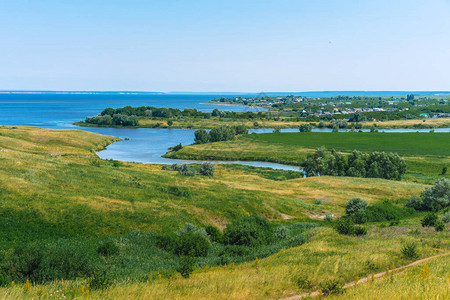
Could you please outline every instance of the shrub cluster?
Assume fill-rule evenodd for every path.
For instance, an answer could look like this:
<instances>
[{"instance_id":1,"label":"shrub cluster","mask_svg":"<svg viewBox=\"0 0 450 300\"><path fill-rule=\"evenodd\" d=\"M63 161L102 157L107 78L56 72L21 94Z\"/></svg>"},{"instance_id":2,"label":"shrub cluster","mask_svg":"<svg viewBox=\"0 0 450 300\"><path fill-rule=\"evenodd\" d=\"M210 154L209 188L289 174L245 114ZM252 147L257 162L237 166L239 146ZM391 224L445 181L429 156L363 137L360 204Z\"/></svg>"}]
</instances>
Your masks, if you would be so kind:
<instances>
[{"instance_id":1,"label":"shrub cluster","mask_svg":"<svg viewBox=\"0 0 450 300\"><path fill-rule=\"evenodd\" d=\"M238 219L227 226L224 232L224 240L227 244L236 245L253 246L251 247L267 244L273 236L273 232L267 220L263 218L258 216L253 215L251 216L245 217Z\"/></svg>"},{"instance_id":2,"label":"shrub cluster","mask_svg":"<svg viewBox=\"0 0 450 300\"><path fill-rule=\"evenodd\" d=\"M177 171L182 175L186 176L193 177L196 175L196 168L195 168L189 164L173 164L169 166L165 165L162 166L162 170L168 170ZM197 167L197 169L201 175L208 176L214 176L215 172L215 168L214 165L208 162L207 162L200 164L200 168L199 171Z\"/></svg>"},{"instance_id":3,"label":"shrub cluster","mask_svg":"<svg viewBox=\"0 0 450 300\"><path fill-rule=\"evenodd\" d=\"M321 147L313 154L308 155L307 159L301 164L306 176L328 175L335 176L342 176L359 177L391 179L400 180L402 175L406 172L406 162L398 154L381 152L363 153L354 149L351 155L345 156L334 150L328 152L325 148Z\"/></svg>"},{"instance_id":4,"label":"shrub cluster","mask_svg":"<svg viewBox=\"0 0 450 300\"><path fill-rule=\"evenodd\" d=\"M346 212L346 216L342 217L335 222L335 228L338 233L348 235L365 235L367 232L366 228L354 224L363 224L367 222L376 222L391 221L391 226L398 225L400 219L414 215L415 212L412 208L400 207L393 205L390 201L385 201L368 206L366 201L359 198L354 198L347 202L345 210Z\"/></svg>"},{"instance_id":5,"label":"shrub cluster","mask_svg":"<svg viewBox=\"0 0 450 300\"><path fill-rule=\"evenodd\" d=\"M29 280L34 283L41 283L45 281L58 280L62 279L71 280L81 276L89 277L93 274L96 262L99 257L94 251L76 242L64 240L60 240L52 243L44 243L44 242L24 244L19 245L13 249L12 253L0 259L0 284L8 284L13 280L22 281Z\"/></svg>"},{"instance_id":6,"label":"shrub cluster","mask_svg":"<svg viewBox=\"0 0 450 300\"><path fill-rule=\"evenodd\" d=\"M312 125L307 123L303 124L302 123L299 127L299 131L302 132L311 132L312 130Z\"/></svg>"},{"instance_id":7,"label":"shrub cluster","mask_svg":"<svg viewBox=\"0 0 450 300\"><path fill-rule=\"evenodd\" d=\"M195 169L193 168L188 164L174 164L170 166L170 169L174 171L178 171L178 173L185 176L194 177L196 173Z\"/></svg>"},{"instance_id":8,"label":"shrub cluster","mask_svg":"<svg viewBox=\"0 0 450 300\"><path fill-rule=\"evenodd\" d=\"M87 117L85 120L86 123L106 126L112 125L119 126L137 126L139 122L138 118L134 115L115 114L113 115L104 115L91 117Z\"/></svg>"},{"instance_id":9,"label":"shrub cluster","mask_svg":"<svg viewBox=\"0 0 450 300\"><path fill-rule=\"evenodd\" d=\"M435 230L438 231L443 231L445 227L444 221L438 218L438 217L439 216L434 213L430 213L426 215L425 216L421 221L422 226L425 227L435 227Z\"/></svg>"},{"instance_id":10,"label":"shrub cluster","mask_svg":"<svg viewBox=\"0 0 450 300\"><path fill-rule=\"evenodd\" d=\"M178 232L175 234L163 234L157 235L156 240L156 246L166 251L171 252L176 255L181 256L189 256L193 257L206 256L211 245L211 243L206 232L203 228L199 228L192 224L188 223L183 227L179 228Z\"/></svg>"},{"instance_id":11,"label":"shrub cluster","mask_svg":"<svg viewBox=\"0 0 450 300\"><path fill-rule=\"evenodd\" d=\"M198 129L194 132L195 138L195 143L200 144L204 143L213 142L233 140L236 135L247 134L249 129L244 125L238 125L236 126L221 126L212 128L209 132L204 129Z\"/></svg>"},{"instance_id":12,"label":"shrub cluster","mask_svg":"<svg viewBox=\"0 0 450 300\"><path fill-rule=\"evenodd\" d=\"M349 235L358 235L356 236L362 235L366 235L368 230L364 227L356 225L355 224L351 218L345 217L341 217L336 221L335 226L336 231L340 234Z\"/></svg>"},{"instance_id":13,"label":"shrub cluster","mask_svg":"<svg viewBox=\"0 0 450 300\"><path fill-rule=\"evenodd\" d=\"M421 197L414 196L408 200L408 201L405 205L416 210L429 211L435 211L435 212L450 206L450 179L442 178L437 180L433 186L425 189L421 194Z\"/></svg>"},{"instance_id":14,"label":"shrub cluster","mask_svg":"<svg viewBox=\"0 0 450 300\"><path fill-rule=\"evenodd\" d=\"M375 222L392 221L394 226L398 220L411 216L415 214L414 210L410 208L395 206L389 201L383 201L383 202L368 206L363 210L357 212L351 215L352 221L358 224L362 224L368 222Z\"/></svg>"}]
</instances>

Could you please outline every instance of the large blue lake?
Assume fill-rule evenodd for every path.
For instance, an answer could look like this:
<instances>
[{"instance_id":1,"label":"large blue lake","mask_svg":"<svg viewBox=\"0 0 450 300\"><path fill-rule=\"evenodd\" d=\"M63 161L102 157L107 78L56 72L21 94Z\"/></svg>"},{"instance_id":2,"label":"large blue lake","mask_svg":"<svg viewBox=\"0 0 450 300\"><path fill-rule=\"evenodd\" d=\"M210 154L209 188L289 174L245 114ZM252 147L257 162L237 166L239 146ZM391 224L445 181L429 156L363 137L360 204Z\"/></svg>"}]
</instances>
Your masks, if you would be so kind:
<instances>
[{"instance_id":1,"label":"large blue lake","mask_svg":"<svg viewBox=\"0 0 450 300\"><path fill-rule=\"evenodd\" d=\"M78 129L117 137L131 139L115 143L107 147L107 149L98 153L101 158L113 159L126 161L148 163L172 163L181 161L164 159L160 156L165 153L168 148L181 142L184 145L192 144L194 140L194 130L184 129L156 129L140 128L136 129L122 128L99 128L77 127L71 123L99 114L105 107L142 106L167 107L180 109L189 108L196 108L202 111L212 111L215 107L224 110L242 111L257 110L248 107L207 105L201 104L216 97L231 95L209 94L161 94L139 93L120 93L116 92L88 94L74 93L18 93L0 92L0 125L23 125L57 129ZM330 96L341 94L368 96L389 96L388 92L308 92L300 93L311 97ZM235 162L238 163L262 167L268 167L292 170L299 170L295 167L263 162ZM271 132L270 128L250 131L258 133ZM390 130L399 132L412 131L422 131L426 132L430 130ZM408 92L389 92L393 95L402 95ZM441 131L448 132L448 129L437 129L436 132ZM234 94L247 96L250 94ZM283 131L298 131L293 129Z\"/></svg>"}]
</instances>

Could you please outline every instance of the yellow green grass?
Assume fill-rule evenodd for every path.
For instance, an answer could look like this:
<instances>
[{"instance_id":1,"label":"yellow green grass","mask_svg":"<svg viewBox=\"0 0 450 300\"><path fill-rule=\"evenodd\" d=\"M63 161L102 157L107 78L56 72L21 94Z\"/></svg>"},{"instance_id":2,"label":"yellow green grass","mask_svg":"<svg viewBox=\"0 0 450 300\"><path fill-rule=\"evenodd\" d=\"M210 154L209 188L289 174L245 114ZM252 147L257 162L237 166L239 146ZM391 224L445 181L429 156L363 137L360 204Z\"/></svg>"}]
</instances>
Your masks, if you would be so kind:
<instances>
[{"instance_id":1,"label":"yellow green grass","mask_svg":"<svg viewBox=\"0 0 450 300\"><path fill-rule=\"evenodd\" d=\"M449 232L437 233L431 228L420 228L417 221L404 221L398 227L380 228L371 225L368 236L362 237L341 236L328 228L318 228L310 232L311 241L299 247L284 250L267 258L244 264L197 269L189 279L184 279L178 275L166 279L156 276L143 283L126 283L113 286L105 290L87 291L85 280L53 282L42 287L38 285L29 287L25 285L1 288L0 295L1 299L47 299L57 291L76 299L121 299L125 298L140 299L276 299L315 290L326 280L333 279L349 282L380 272L407 264L413 260L403 258L400 250L405 243L415 241L419 246L419 258L426 257L447 252L449 245ZM368 295L370 299L382 299L391 292L396 297L390 299L403 299L408 296L421 295L421 291L436 295L446 295L445 287L449 279L449 256L428 262L430 268L429 275L422 280L419 276L421 266L415 267L391 280L380 279L367 285L350 288L341 298L361 299ZM299 287L298 282L301 278L310 280L310 288ZM412 233L417 229L421 234ZM388 288L398 288L395 292ZM409 284L413 285L412 290L408 288Z\"/></svg>"},{"instance_id":2,"label":"yellow green grass","mask_svg":"<svg viewBox=\"0 0 450 300\"><path fill-rule=\"evenodd\" d=\"M370 202L406 198L419 193L425 186L421 184L391 181L379 179L368 179L323 177L277 181L264 178L252 172L232 169L216 165L216 177L197 176L193 178L185 177L171 171L162 171L159 165L123 163L116 168L110 161L100 161L94 152L116 139L82 131L62 131L25 127L14 129L3 126L0 130L0 164L2 213L9 216L13 214L15 219L10 224L8 234L16 234L30 226L45 235L65 237L75 235L100 236L108 234L119 234L134 230L157 230L170 231L187 222L202 224L213 224L221 228L229 221L239 216L254 214L281 221L285 218L304 219L309 212L323 216L326 211L341 215L345 201L353 197L360 197ZM315 199L323 200L321 205L312 205ZM27 220L26 225L21 220Z\"/></svg>"},{"instance_id":3,"label":"yellow green grass","mask_svg":"<svg viewBox=\"0 0 450 300\"><path fill-rule=\"evenodd\" d=\"M191 128L195 129L200 128L211 128L223 125L228 126L246 125L249 129L254 127L254 120L246 121L248 120L237 120L223 119L216 117L208 119L189 118L177 120L172 120L173 124L169 128ZM278 127L283 128L296 128L303 123L284 120L277 121L269 120L256 120L258 123L258 128L274 128ZM166 121L162 120L140 119L138 127L145 127L154 128L156 124L159 127L169 127Z\"/></svg>"},{"instance_id":4,"label":"yellow green grass","mask_svg":"<svg viewBox=\"0 0 450 300\"><path fill-rule=\"evenodd\" d=\"M408 127L412 127L415 125L423 125L435 127L450 127L450 118L429 118L425 119L421 119L401 120L396 120L377 122L362 122L363 126L368 127L372 127L370 126L376 125L380 127L401 128Z\"/></svg>"},{"instance_id":5,"label":"yellow green grass","mask_svg":"<svg viewBox=\"0 0 450 300\"><path fill-rule=\"evenodd\" d=\"M0 212L4 225L0 233L1 249L6 254L14 243L63 238L91 239L122 234L135 230L173 231L186 222L217 225L221 229L228 222L240 216L251 214L262 215L275 222L288 222L323 217L326 211L340 216L348 199L358 196L372 203L384 200L396 200L420 193L427 185L410 182L328 176L277 181L266 178L251 170L216 165L216 174L213 178L203 176L185 177L171 171L162 171L161 166L129 163L116 164L100 160L94 152L117 139L88 132L5 126L0 128ZM323 227L306 232L311 240L302 246L283 250L274 255L251 263L196 269L190 279L182 279L179 274L170 278L153 276L140 282L122 282L103 290L91 290L86 287L87 280L80 278L74 281L53 281L42 286L23 283L0 288L0 299L46 299L62 293L73 299L212 299L216 298L239 299L279 298L304 292L297 284L298 277L307 274L314 290L327 278L339 278L347 282L393 265L398 266L411 262L401 256L400 249L407 242L417 242L421 258L448 251L449 243L448 230L438 234L433 228L421 228L419 219L401 220L399 226L382 228L376 225L369 225L369 234L363 238L338 235L331 228ZM316 199L322 200L322 204L313 204ZM430 290L437 291L438 287L432 286Z\"/></svg>"}]
</instances>

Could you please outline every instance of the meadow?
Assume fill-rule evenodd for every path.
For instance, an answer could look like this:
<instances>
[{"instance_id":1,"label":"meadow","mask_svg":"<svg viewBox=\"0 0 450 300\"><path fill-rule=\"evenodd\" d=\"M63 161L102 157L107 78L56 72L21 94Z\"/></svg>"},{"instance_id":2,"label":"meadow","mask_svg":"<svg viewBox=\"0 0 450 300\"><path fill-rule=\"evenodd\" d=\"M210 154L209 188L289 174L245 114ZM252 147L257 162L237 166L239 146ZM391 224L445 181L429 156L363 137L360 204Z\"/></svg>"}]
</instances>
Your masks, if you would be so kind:
<instances>
[{"instance_id":1,"label":"meadow","mask_svg":"<svg viewBox=\"0 0 450 300\"><path fill-rule=\"evenodd\" d=\"M357 196L372 204L388 201L399 207L414 194L419 195L428 185L409 181L396 181L380 179L321 176L303 179L290 171L265 169L236 165L216 165L214 177L203 176L187 177L172 171L162 170L162 166L130 163L101 159L94 153L118 139L76 130L55 130L27 127L1 126L0 131L0 213L2 224L0 235L0 265L17 255L17 268L41 255L41 259L47 264L61 263L58 268L83 271L88 267L94 270L94 276L101 287L87 286L93 278L73 273L63 279L58 273L30 274L35 277L62 278L38 282L14 281L0 276L0 299L44 299L63 295L73 299L114 299L128 297L139 299L278 298L304 292L302 275L308 274L308 290L318 289L328 277L348 281L380 271L393 264L400 266L412 261L401 256L401 249L408 241L419 244L419 257L426 257L447 251L449 246L448 228L443 232L419 226L422 212L400 219L397 225L389 226L388 222L366 224L368 235L361 237L338 235L324 217L328 213L336 217L344 214L345 202ZM173 233L188 222L200 227L212 225L222 230L232 221L250 215L266 217L273 227L286 226L291 239L301 235L301 240L292 244L289 239L250 249L246 255L223 256L226 246L214 242L208 255L197 259L190 279L183 278L176 270L181 262L179 257L158 247L159 235ZM112 244L117 246L117 254L99 255L100 246Z\"/></svg>"},{"instance_id":2,"label":"meadow","mask_svg":"<svg viewBox=\"0 0 450 300\"><path fill-rule=\"evenodd\" d=\"M381 151L398 153L407 161L407 174L403 177L407 180L429 183L438 178L444 167L448 167L450 163L450 134L446 133L385 133L347 132L343 133L335 132L327 133L307 132L305 133L279 133L253 134L242 136L235 140L231 141L189 145L175 152L169 152L164 156L169 158L190 159L223 160L265 161L295 165L300 165L303 160L316 149L323 146L330 150L333 149L346 153L356 150L364 152Z\"/></svg>"}]
</instances>

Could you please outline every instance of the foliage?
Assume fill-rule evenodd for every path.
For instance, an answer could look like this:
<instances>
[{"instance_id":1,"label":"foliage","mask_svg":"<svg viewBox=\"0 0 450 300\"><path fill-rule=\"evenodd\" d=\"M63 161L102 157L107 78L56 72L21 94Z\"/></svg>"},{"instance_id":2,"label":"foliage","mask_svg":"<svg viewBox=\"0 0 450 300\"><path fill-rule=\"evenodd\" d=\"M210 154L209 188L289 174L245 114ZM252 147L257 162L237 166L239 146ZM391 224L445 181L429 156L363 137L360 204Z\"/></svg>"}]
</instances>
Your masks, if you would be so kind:
<instances>
[{"instance_id":1,"label":"foliage","mask_svg":"<svg viewBox=\"0 0 450 300\"><path fill-rule=\"evenodd\" d=\"M428 210L434 211L438 211L442 209L450 206L450 179L442 178L435 182L435 184L431 187L426 189L422 192L421 196L423 203L423 209Z\"/></svg>"},{"instance_id":2,"label":"foliage","mask_svg":"<svg viewBox=\"0 0 450 300\"><path fill-rule=\"evenodd\" d=\"M94 252L80 244L65 240L60 240L50 243L43 243L43 242L18 245L13 251L0 265L0 274L6 277L21 281L28 279L33 283L62 279L74 279L81 275L88 276L94 271L94 266L97 257Z\"/></svg>"},{"instance_id":3,"label":"foliage","mask_svg":"<svg viewBox=\"0 0 450 300\"><path fill-rule=\"evenodd\" d=\"M450 223L450 210L449 210L445 212L444 215L441 220L445 223Z\"/></svg>"},{"instance_id":4,"label":"foliage","mask_svg":"<svg viewBox=\"0 0 450 300\"><path fill-rule=\"evenodd\" d=\"M273 233L267 220L263 218L258 216L253 215L251 216L245 217L238 219L227 225L224 231L224 239L227 244L236 245L255 246L264 245L268 243Z\"/></svg>"},{"instance_id":5,"label":"foliage","mask_svg":"<svg viewBox=\"0 0 450 300\"><path fill-rule=\"evenodd\" d=\"M180 264L177 270L182 276L184 278L189 278L192 273L194 269L195 258L191 256L182 256L180 259Z\"/></svg>"},{"instance_id":6,"label":"foliage","mask_svg":"<svg viewBox=\"0 0 450 300\"><path fill-rule=\"evenodd\" d=\"M367 228L360 226L354 226L354 234L358 236L362 235L366 235L367 233Z\"/></svg>"},{"instance_id":7,"label":"foliage","mask_svg":"<svg viewBox=\"0 0 450 300\"><path fill-rule=\"evenodd\" d=\"M212 242L217 242L221 243L223 240L223 235L218 228L212 225L207 225L205 228L205 230L209 238Z\"/></svg>"},{"instance_id":8,"label":"foliage","mask_svg":"<svg viewBox=\"0 0 450 300\"><path fill-rule=\"evenodd\" d=\"M302 132L311 132L312 130L312 125L310 124L304 123L306 124L301 124L299 128L299 131Z\"/></svg>"},{"instance_id":9,"label":"foliage","mask_svg":"<svg viewBox=\"0 0 450 300\"><path fill-rule=\"evenodd\" d=\"M431 226L435 226L435 225L438 220L438 216L434 213L428 213L421 221L422 226L424 227Z\"/></svg>"},{"instance_id":10,"label":"foliage","mask_svg":"<svg viewBox=\"0 0 450 300\"><path fill-rule=\"evenodd\" d=\"M286 239L288 236L288 229L284 226L280 225L282 226L279 226L275 229L274 234L276 238L281 240L282 239Z\"/></svg>"},{"instance_id":11,"label":"foliage","mask_svg":"<svg viewBox=\"0 0 450 300\"><path fill-rule=\"evenodd\" d=\"M198 129L194 131L195 141L196 144L200 144L207 143L209 140L209 136L208 132L204 129Z\"/></svg>"},{"instance_id":12,"label":"foliage","mask_svg":"<svg viewBox=\"0 0 450 300\"><path fill-rule=\"evenodd\" d=\"M445 225L443 221L439 220L437 220L434 225L436 231L443 231L445 229Z\"/></svg>"},{"instance_id":13,"label":"foliage","mask_svg":"<svg viewBox=\"0 0 450 300\"><path fill-rule=\"evenodd\" d=\"M95 269L92 275L88 280L89 287L94 290L100 289L103 290L107 288L113 284L113 281L110 277L108 273L108 268L95 268Z\"/></svg>"},{"instance_id":14,"label":"foliage","mask_svg":"<svg viewBox=\"0 0 450 300\"><path fill-rule=\"evenodd\" d=\"M408 243L407 243L402 247L401 252L404 258L411 259L415 259L419 256L416 243L412 242Z\"/></svg>"},{"instance_id":15,"label":"foliage","mask_svg":"<svg viewBox=\"0 0 450 300\"><path fill-rule=\"evenodd\" d=\"M322 294L325 296L334 295L343 294L345 290L344 289L344 285L338 280L329 280L324 282L320 285L321 287Z\"/></svg>"},{"instance_id":16,"label":"foliage","mask_svg":"<svg viewBox=\"0 0 450 300\"><path fill-rule=\"evenodd\" d=\"M171 151L175 152L181 150L183 148L182 143L180 143L175 146L171 147L170 146L168 150Z\"/></svg>"},{"instance_id":17,"label":"foliage","mask_svg":"<svg viewBox=\"0 0 450 300\"><path fill-rule=\"evenodd\" d=\"M97 249L97 253L102 255L106 257L109 256L115 255L119 253L119 248L112 240L108 240L101 243L100 244Z\"/></svg>"},{"instance_id":18,"label":"foliage","mask_svg":"<svg viewBox=\"0 0 450 300\"><path fill-rule=\"evenodd\" d=\"M407 207L401 207L393 205L391 201L383 201L383 202L370 205L362 212L358 212L352 215L352 218L355 223L360 224L367 222L397 221L411 216L415 213L414 209Z\"/></svg>"},{"instance_id":19,"label":"foliage","mask_svg":"<svg viewBox=\"0 0 450 300\"><path fill-rule=\"evenodd\" d=\"M294 279L294 281L296 285L299 289L308 291L312 289L313 287L313 283L306 275L302 274L300 276L296 276Z\"/></svg>"},{"instance_id":20,"label":"foliage","mask_svg":"<svg viewBox=\"0 0 450 300\"><path fill-rule=\"evenodd\" d=\"M327 212L325 215L324 220L330 222L334 220L332 219L334 219L332 214Z\"/></svg>"},{"instance_id":21,"label":"foliage","mask_svg":"<svg viewBox=\"0 0 450 300\"><path fill-rule=\"evenodd\" d=\"M418 211L423 209L423 205L422 201L419 196L414 195L406 202L405 206L413 209Z\"/></svg>"},{"instance_id":22,"label":"foliage","mask_svg":"<svg viewBox=\"0 0 450 300\"><path fill-rule=\"evenodd\" d=\"M215 170L215 169L214 165L208 162L205 162L201 164L200 170L200 174L206 176L214 176Z\"/></svg>"},{"instance_id":23,"label":"foliage","mask_svg":"<svg viewBox=\"0 0 450 300\"><path fill-rule=\"evenodd\" d=\"M365 201L359 198L353 198L346 203L345 212L347 215L351 215L359 212L363 212L367 207L368 203Z\"/></svg>"},{"instance_id":24,"label":"foliage","mask_svg":"<svg viewBox=\"0 0 450 300\"><path fill-rule=\"evenodd\" d=\"M337 219L334 226L336 230L339 234L349 235L353 235L354 233L354 224L350 218L341 218Z\"/></svg>"},{"instance_id":25,"label":"foliage","mask_svg":"<svg viewBox=\"0 0 450 300\"><path fill-rule=\"evenodd\" d=\"M433 186L425 189L421 194L421 198L414 196L408 200L405 206L413 208L416 210L435 211L435 212L450 206L450 179L442 178L437 180Z\"/></svg>"},{"instance_id":26,"label":"foliage","mask_svg":"<svg viewBox=\"0 0 450 300\"><path fill-rule=\"evenodd\" d=\"M374 152L367 154L354 150L351 155L347 157L332 149L329 154L323 147L316 150L314 154L308 155L307 159L303 162L302 166L307 176L325 175L338 176L364 177L373 178L380 178L400 180L402 175L406 172L406 162L395 153Z\"/></svg>"},{"instance_id":27,"label":"foliage","mask_svg":"<svg viewBox=\"0 0 450 300\"><path fill-rule=\"evenodd\" d=\"M171 170L176 171L178 171L179 174L190 177L194 177L196 173L194 169L188 164L174 164L171 166Z\"/></svg>"}]
</instances>

